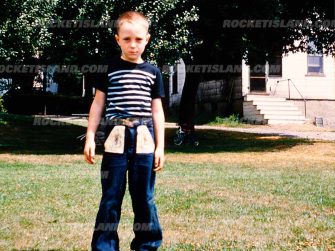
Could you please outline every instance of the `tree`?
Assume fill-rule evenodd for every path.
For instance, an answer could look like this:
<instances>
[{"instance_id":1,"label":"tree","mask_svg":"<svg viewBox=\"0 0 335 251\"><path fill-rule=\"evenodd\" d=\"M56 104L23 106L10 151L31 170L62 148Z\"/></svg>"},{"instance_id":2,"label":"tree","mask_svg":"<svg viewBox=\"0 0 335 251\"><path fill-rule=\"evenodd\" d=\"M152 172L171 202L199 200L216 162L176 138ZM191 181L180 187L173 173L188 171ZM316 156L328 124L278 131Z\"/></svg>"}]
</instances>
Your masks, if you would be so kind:
<instances>
[{"instance_id":1,"label":"tree","mask_svg":"<svg viewBox=\"0 0 335 251\"><path fill-rule=\"evenodd\" d=\"M279 50L286 52L306 51L308 40L314 41L318 49L323 48L326 53L334 54L334 27L303 26L271 28L227 28L222 26L225 20L307 20L312 23L329 19L334 19L334 4L332 0L322 1L310 0L306 1L272 0L263 0L247 1L239 0L225 1L213 0L209 1L179 0L153 0L149 1L137 0L118 1L110 0L24 0L4 0L0 15L0 60L3 65L10 64L70 64L80 66L84 64L90 65L99 63L102 59L118 53L118 48L114 40L115 31L111 26L103 27L67 27L56 25L65 20L111 21L116 20L119 14L127 10L139 10L150 18L152 39L149 44L145 54L145 58L159 66L175 63L179 58L183 58L186 64L240 64L243 57L248 63L262 62ZM222 76L191 73L187 75L180 106L180 123L193 124L195 96L199 80ZM35 73L5 75L1 73L2 77L13 77L13 82L22 86L21 90L30 91ZM87 76L89 80L93 81L93 76ZM302 41L298 46L295 41Z\"/></svg>"},{"instance_id":2,"label":"tree","mask_svg":"<svg viewBox=\"0 0 335 251\"><path fill-rule=\"evenodd\" d=\"M27 1L19 0L12 1L4 0L2 4L0 16L0 61L2 67L7 67L10 65L35 65L37 61L37 55L48 45L50 38L50 34L45 26L41 25L45 23L51 18L52 10L56 1L31 0ZM35 75L34 69L27 70L27 72L22 71L19 73L15 73L11 68L9 73L8 69L1 68L0 77L11 78L14 85L20 85L21 91L30 91L32 82Z\"/></svg>"},{"instance_id":3,"label":"tree","mask_svg":"<svg viewBox=\"0 0 335 251\"><path fill-rule=\"evenodd\" d=\"M7 12L0 16L1 27L0 32L1 45L0 52L0 59L3 64L54 64L77 65L79 69L84 64L88 65L97 64L105 58L115 55L119 52L114 36L113 23L121 13L127 10L139 10L150 18L152 39L146 51L145 57L153 63L161 66L169 63L173 63L178 59L189 53L195 41L189 27L197 18L197 10L190 0L168 0L146 1L130 0L121 2L112 0L53 0L49 1L37 0L17 0L11 1L5 0L4 6ZM108 21L111 26L92 26L87 27L75 25L75 21L91 21L95 24ZM34 73L28 79L26 75L19 80L26 79L25 92L30 91ZM9 77L16 78L22 74L16 74ZM88 73L87 80L94 79ZM34 57L38 54L38 58ZM13 81L18 83L21 81Z\"/></svg>"}]
</instances>

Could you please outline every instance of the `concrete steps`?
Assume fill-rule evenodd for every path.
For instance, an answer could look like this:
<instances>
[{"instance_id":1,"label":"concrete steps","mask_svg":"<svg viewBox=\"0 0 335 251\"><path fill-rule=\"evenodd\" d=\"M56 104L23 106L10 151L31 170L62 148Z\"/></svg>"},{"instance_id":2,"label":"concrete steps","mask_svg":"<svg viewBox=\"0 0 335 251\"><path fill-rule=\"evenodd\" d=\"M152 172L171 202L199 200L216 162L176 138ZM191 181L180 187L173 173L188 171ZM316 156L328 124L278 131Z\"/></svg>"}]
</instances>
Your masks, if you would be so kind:
<instances>
[{"instance_id":1,"label":"concrete steps","mask_svg":"<svg viewBox=\"0 0 335 251\"><path fill-rule=\"evenodd\" d=\"M248 95L244 97L243 108L244 120L250 123L265 124L304 124L306 121L305 117L300 110L296 107L292 101L288 101L284 98L280 98L264 95Z\"/></svg>"},{"instance_id":2,"label":"concrete steps","mask_svg":"<svg viewBox=\"0 0 335 251\"><path fill-rule=\"evenodd\" d=\"M286 99L284 98L268 96L269 95L246 95L244 99L246 101L269 101L273 102L278 101L286 101Z\"/></svg>"}]
</instances>

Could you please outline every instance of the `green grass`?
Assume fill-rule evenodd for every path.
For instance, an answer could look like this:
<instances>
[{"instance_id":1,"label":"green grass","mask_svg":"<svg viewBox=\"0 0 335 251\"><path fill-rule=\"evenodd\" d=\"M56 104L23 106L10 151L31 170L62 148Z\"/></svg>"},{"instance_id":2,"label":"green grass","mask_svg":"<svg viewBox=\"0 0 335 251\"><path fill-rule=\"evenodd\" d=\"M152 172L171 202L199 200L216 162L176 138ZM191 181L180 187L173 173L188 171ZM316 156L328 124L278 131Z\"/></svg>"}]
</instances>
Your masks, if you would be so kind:
<instances>
[{"instance_id":1,"label":"green grass","mask_svg":"<svg viewBox=\"0 0 335 251\"><path fill-rule=\"evenodd\" d=\"M248 124L242 123L239 114L232 114L228 116L222 117L224 116L217 116L213 113L203 112L204 113L197 114L194 120L196 125L210 125L215 126L236 127L245 127L247 128L251 126ZM167 122L178 123L178 117L176 113L170 115L169 114L166 118Z\"/></svg>"},{"instance_id":2,"label":"green grass","mask_svg":"<svg viewBox=\"0 0 335 251\"><path fill-rule=\"evenodd\" d=\"M294 138L276 137L208 130L198 131L201 144L197 149L189 146L175 147L170 143L175 130L167 130L167 160L164 170L158 174L156 184L156 201L164 234L164 242L161 250L167 251L248 250L332 250L335 246L335 168L335 142L314 142ZM82 143L74 138L84 130L79 126L32 126L32 120L28 117L14 117L8 116L5 125L0 125L0 140L1 146L0 161L0 250L88 250L100 196L100 176L99 167L102 155L98 155L98 163L93 166L84 163L82 155ZM129 244L132 238L131 226L133 218L129 194L127 192L124 201L120 228L121 250L129 250ZM67 142L61 147L61 140Z\"/></svg>"}]
</instances>

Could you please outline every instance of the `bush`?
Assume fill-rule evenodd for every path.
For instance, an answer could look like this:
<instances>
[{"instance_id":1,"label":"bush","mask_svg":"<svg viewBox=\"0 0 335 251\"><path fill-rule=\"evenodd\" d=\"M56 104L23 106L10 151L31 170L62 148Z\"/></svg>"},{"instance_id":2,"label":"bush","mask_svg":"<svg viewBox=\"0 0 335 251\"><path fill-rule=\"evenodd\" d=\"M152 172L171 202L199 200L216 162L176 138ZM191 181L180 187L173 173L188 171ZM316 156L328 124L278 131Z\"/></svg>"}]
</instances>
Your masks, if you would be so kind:
<instances>
[{"instance_id":1,"label":"bush","mask_svg":"<svg viewBox=\"0 0 335 251\"><path fill-rule=\"evenodd\" d=\"M4 113L6 113L6 110L3 103L3 99L0 95L0 125L5 125L6 123L5 119L3 117Z\"/></svg>"},{"instance_id":2,"label":"bush","mask_svg":"<svg viewBox=\"0 0 335 251\"><path fill-rule=\"evenodd\" d=\"M239 119L239 114L233 114L228 117L221 117L219 116L215 117L214 121L213 121L208 124L213 125L222 125L226 126L233 127L241 126L240 117Z\"/></svg>"},{"instance_id":3,"label":"bush","mask_svg":"<svg viewBox=\"0 0 335 251\"><path fill-rule=\"evenodd\" d=\"M4 104L4 102L2 96L0 96L0 113L5 113L6 111Z\"/></svg>"}]
</instances>

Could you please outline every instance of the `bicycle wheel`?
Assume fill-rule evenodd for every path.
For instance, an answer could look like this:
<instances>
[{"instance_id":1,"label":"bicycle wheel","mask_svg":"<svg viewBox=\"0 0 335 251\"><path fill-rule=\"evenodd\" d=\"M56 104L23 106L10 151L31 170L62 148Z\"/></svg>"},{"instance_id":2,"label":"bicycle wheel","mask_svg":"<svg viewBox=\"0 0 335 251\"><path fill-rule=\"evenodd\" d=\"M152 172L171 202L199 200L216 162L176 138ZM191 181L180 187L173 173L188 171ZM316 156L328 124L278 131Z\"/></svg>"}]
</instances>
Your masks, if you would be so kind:
<instances>
[{"instance_id":1,"label":"bicycle wheel","mask_svg":"<svg viewBox=\"0 0 335 251\"><path fill-rule=\"evenodd\" d=\"M183 143L183 139L184 139L183 135L179 134L178 134L174 136L174 144L178 146L179 146Z\"/></svg>"}]
</instances>

